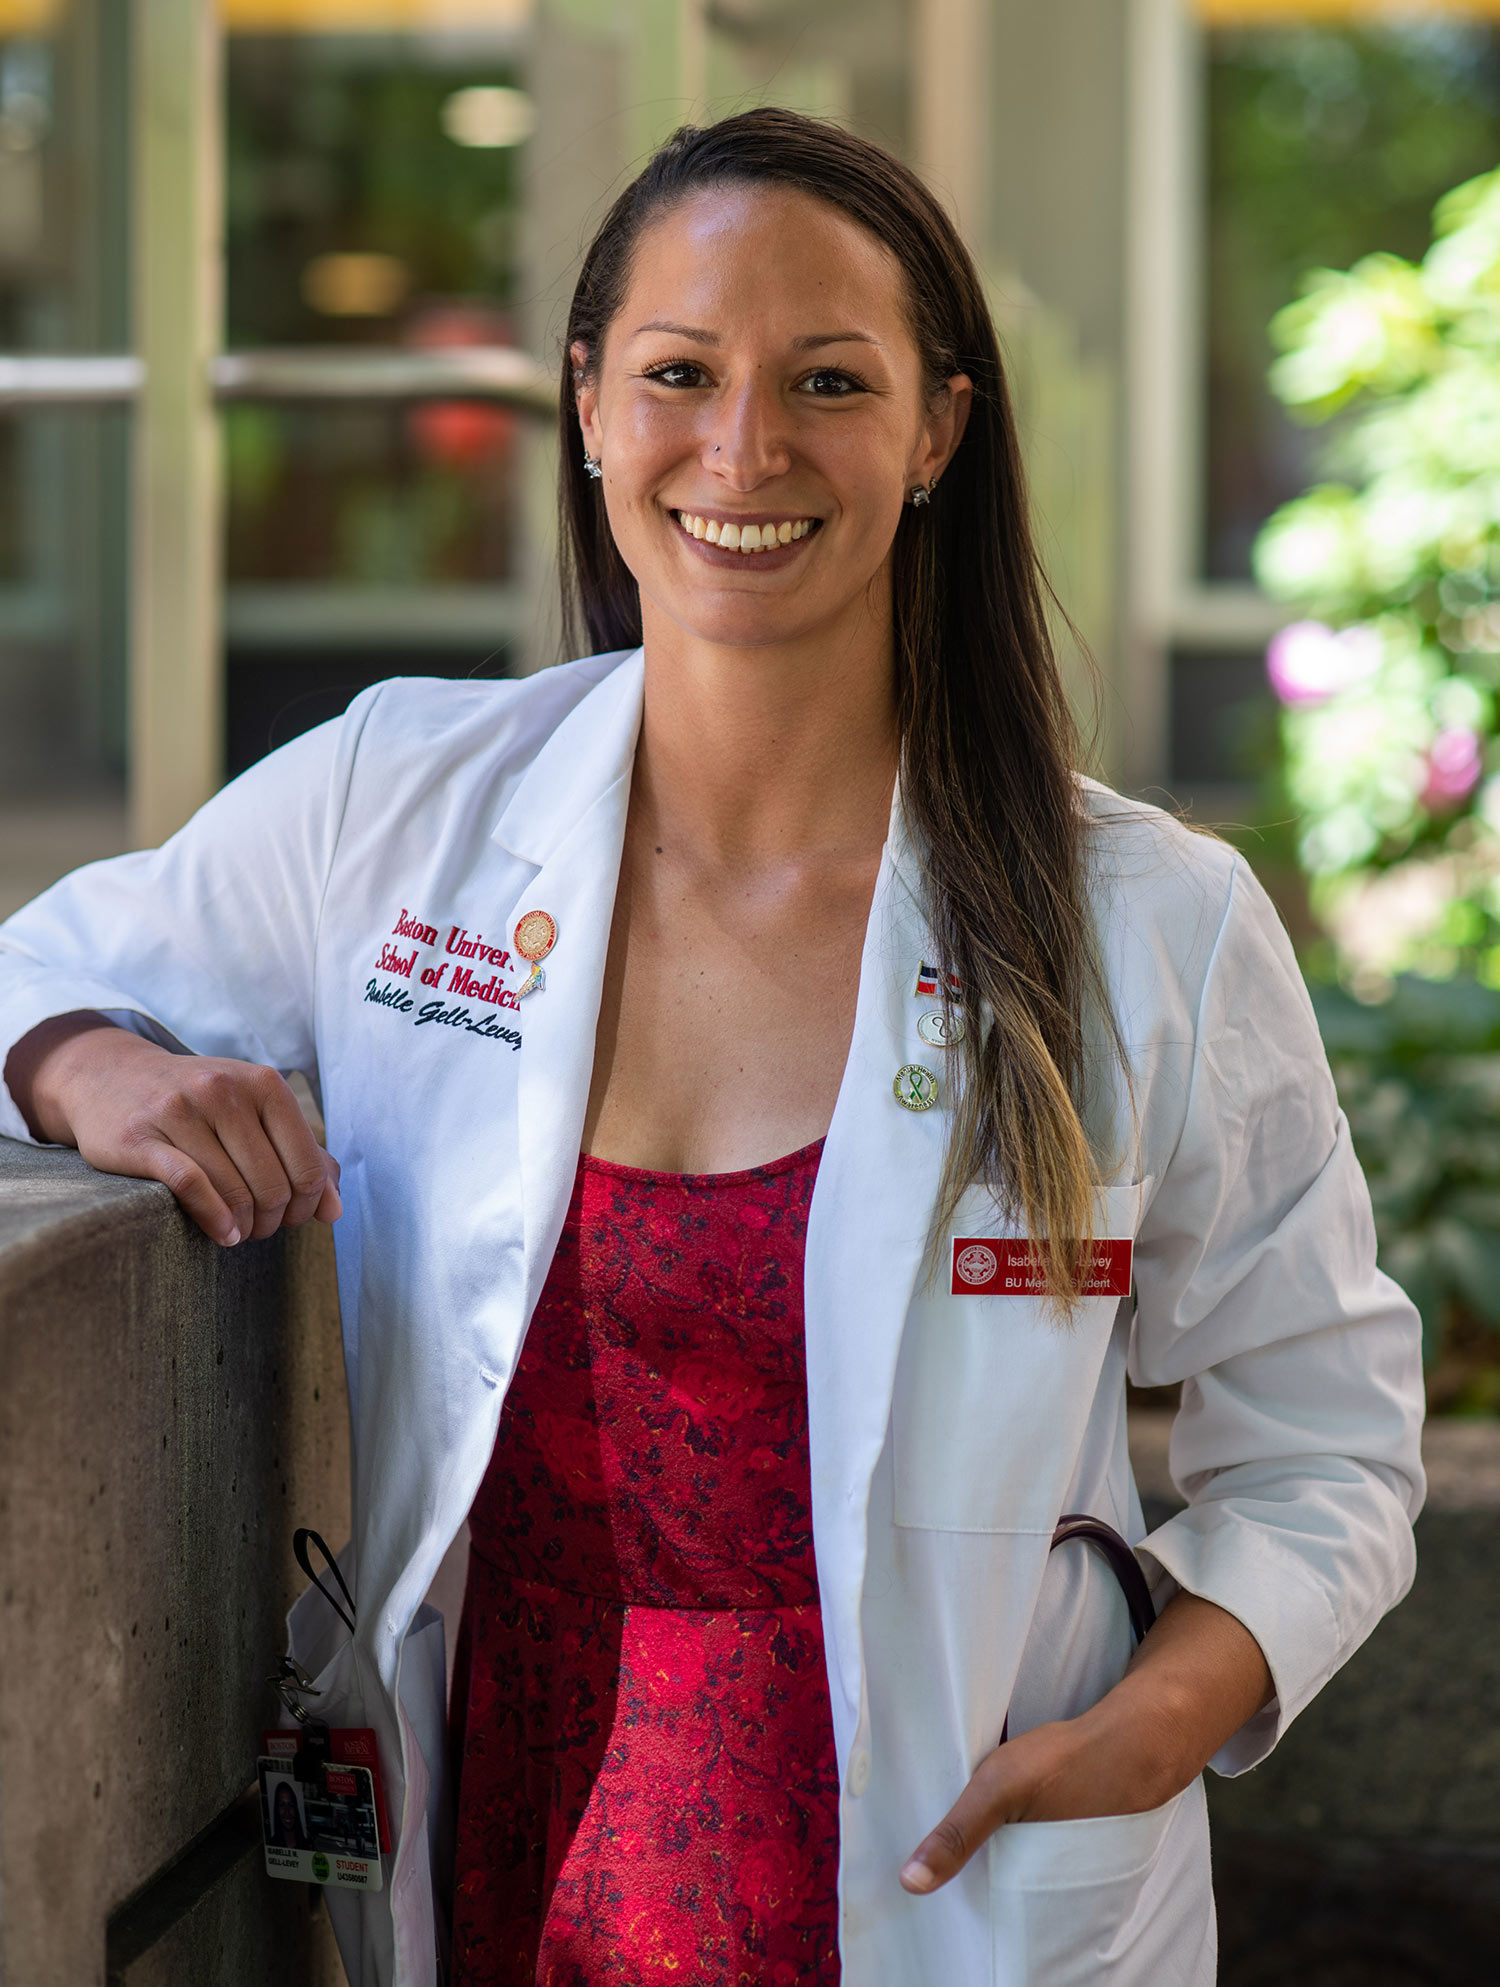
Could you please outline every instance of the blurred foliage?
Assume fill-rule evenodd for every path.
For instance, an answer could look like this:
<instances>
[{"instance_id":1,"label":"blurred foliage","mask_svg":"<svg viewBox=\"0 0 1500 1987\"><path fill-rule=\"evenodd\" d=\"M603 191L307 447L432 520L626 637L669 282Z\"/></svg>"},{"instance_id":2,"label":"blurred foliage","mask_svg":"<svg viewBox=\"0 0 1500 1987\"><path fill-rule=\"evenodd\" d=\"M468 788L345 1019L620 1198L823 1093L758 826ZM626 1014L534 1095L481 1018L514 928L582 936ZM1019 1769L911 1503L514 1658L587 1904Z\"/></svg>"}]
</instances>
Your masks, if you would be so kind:
<instances>
[{"instance_id":1,"label":"blurred foliage","mask_svg":"<svg viewBox=\"0 0 1500 1987\"><path fill-rule=\"evenodd\" d=\"M1402 977L1388 1000L1372 1007L1333 987L1314 990L1314 1002L1354 1141L1370 1185L1383 1268L1401 1284L1420 1309L1433 1405L1448 1410L1491 1412L1500 1407L1500 994L1469 980L1441 983Z\"/></svg>"},{"instance_id":2,"label":"blurred foliage","mask_svg":"<svg viewBox=\"0 0 1500 1987\"><path fill-rule=\"evenodd\" d=\"M1500 755L1496 746L1496 692L1500 685L1500 172L1462 184L1437 204L1434 243L1420 264L1381 252L1342 272L1316 270L1271 327L1279 351L1271 382L1284 404L1304 421L1332 424L1325 462L1334 475L1273 515L1255 548L1261 584L1311 617L1278 636L1267 660L1282 703L1285 788L1299 818L1299 849L1320 912L1348 970L1376 975L1409 969L1438 978L1469 971L1500 986Z\"/></svg>"},{"instance_id":3,"label":"blurred foliage","mask_svg":"<svg viewBox=\"0 0 1500 1987\"><path fill-rule=\"evenodd\" d=\"M1432 204L1447 189L1500 160L1500 34L1492 20L1409 16L1360 24L1303 23L1217 29L1207 37L1208 319L1209 402L1204 570L1207 577L1249 578L1253 536L1266 516L1310 481L1312 439L1286 417L1265 382L1272 354L1265 328L1311 267L1346 267L1377 248L1418 259L1428 243Z\"/></svg>"}]
</instances>

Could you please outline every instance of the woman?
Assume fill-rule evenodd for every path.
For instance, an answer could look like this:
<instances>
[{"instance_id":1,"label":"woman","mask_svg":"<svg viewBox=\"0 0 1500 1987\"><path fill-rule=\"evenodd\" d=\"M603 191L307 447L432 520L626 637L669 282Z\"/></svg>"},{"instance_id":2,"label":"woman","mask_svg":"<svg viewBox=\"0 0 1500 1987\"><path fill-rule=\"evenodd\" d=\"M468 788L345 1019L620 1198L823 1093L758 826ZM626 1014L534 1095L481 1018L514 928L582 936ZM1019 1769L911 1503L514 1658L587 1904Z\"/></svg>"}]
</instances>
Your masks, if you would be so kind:
<instances>
[{"instance_id":1,"label":"woman","mask_svg":"<svg viewBox=\"0 0 1500 1987\"><path fill-rule=\"evenodd\" d=\"M749 1981L1202 1983L1215 1965L1201 1768L1248 1769L1409 1584L1420 1472L1418 1332L1410 1305L1376 1270L1368 1203L1289 947L1260 890L1231 851L1076 777L997 343L972 265L939 208L904 167L853 136L762 110L674 137L605 218L574 295L562 386L564 558L596 656L515 684L388 683L235 782L166 847L69 878L9 926L4 992L12 1132L75 1144L98 1166L162 1178L221 1243L340 1213L339 1262L354 1424L358 1634L338 1649L294 1619L295 1651L323 1682L322 1715L377 1726L400 1838L389 1897L349 1906L344 1951L358 1980L434 1980L428 1841L439 1826L437 1747L425 1746L409 1628L442 1555L472 1505L475 1552L454 1697L460 1764L454 1977L461 1982ZM1189 1508L1145 1538L1123 1438L1126 1367L1144 1384L1184 1383L1173 1462ZM1137 1541L1161 1612L1135 1659L1118 1587L1093 1553L1048 1551L1060 1513L1087 1511ZM335 1162L316 1148L276 1070L318 1080Z\"/></svg>"},{"instance_id":2,"label":"woman","mask_svg":"<svg viewBox=\"0 0 1500 1987\"><path fill-rule=\"evenodd\" d=\"M276 1776L273 1781L268 1779L267 1785L273 1787L271 1824L266 1837L272 1847L305 1852L312 1846L303 1826L299 1795L292 1780L285 1776Z\"/></svg>"}]
</instances>

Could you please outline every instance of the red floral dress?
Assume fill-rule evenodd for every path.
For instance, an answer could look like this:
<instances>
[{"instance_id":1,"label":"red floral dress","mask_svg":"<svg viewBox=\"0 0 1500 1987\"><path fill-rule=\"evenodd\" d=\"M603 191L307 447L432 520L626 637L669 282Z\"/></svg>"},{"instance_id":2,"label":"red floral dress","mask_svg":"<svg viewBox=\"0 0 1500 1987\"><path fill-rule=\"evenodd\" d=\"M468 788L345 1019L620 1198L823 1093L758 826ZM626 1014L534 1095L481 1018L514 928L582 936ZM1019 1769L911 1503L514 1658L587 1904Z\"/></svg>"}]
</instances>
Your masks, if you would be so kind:
<instances>
[{"instance_id":1,"label":"red floral dress","mask_svg":"<svg viewBox=\"0 0 1500 1987\"><path fill-rule=\"evenodd\" d=\"M720 1987L772 1987L837 1982L837 1778L812 1538L802 1295L804 1241L820 1145L734 1175L669 1175L582 1157L565 1227L503 1411L492 1461L471 1515L472 1550L452 1701L459 1800L454 1946L456 1987Z\"/></svg>"}]
</instances>

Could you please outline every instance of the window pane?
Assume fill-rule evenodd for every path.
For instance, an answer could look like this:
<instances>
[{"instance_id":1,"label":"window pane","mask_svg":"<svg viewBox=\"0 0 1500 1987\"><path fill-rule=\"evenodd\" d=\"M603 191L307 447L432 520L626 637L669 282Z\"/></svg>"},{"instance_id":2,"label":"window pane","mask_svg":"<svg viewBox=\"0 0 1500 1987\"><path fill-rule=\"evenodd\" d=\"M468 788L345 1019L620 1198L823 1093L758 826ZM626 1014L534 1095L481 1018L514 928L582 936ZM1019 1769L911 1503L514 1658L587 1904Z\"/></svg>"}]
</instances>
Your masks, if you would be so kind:
<instances>
[{"instance_id":1,"label":"window pane","mask_svg":"<svg viewBox=\"0 0 1500 1987\"><path fill-rule=\"evenodd\" d=\"M503 33L458 41L415 35L230 35L227 53L228 344L445 346L513 342L518 148L528 129L529 103L519 85L512 38ZM511 571L515 416L503 409L447 403L417 407L235 408L225 417L228 518L225 565L230 582L315 580L358 585L505 581Z\"/></svg>"},{"instance_id":2,"label":"window pane","mask_svg":"<svg viewBox=\"0 0 1500 1987\"><path fill-rule=\"evenodd\" d=\"M433 348L515 342L518 185L531 112L518 65L523 9L471 6L461 34L453 4L426 10L445 32L312 32L329 8L226 0L227 345ZM480 403L234 404L224 412L228 763L231 771L341 708L365 683L398 673L504 673L510 660L519 497L518 416ZM344 23L379 24L382 9L343 7ZM303 31L250 32L263 20Z\"/></svg>"}]
</instances>

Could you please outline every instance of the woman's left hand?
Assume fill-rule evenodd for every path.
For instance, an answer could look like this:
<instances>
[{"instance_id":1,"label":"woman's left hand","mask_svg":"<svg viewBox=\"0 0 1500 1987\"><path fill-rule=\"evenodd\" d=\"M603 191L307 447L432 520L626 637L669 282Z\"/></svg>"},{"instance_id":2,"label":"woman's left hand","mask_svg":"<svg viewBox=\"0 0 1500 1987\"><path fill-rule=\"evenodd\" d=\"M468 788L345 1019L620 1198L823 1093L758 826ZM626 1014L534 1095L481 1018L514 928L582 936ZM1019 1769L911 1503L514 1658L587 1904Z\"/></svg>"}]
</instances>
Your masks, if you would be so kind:
<instances>
[{"instance_id":1,"label":"woman's left hand","mask_svg":"<svg viewBox=\"0 0 1500 1987\"><path fill-rule=\"evenodd\" d=\"M1007 1823L1125 1815L1161 1805L1190 1784L1224 1743L1272 1697L1274 1687L1265 1659L1250 1632L1222 1608L1185 1592L1172 1600L1139 1648L1123 1680L1089 1711L1073 1719L1041 1725L999 1746L983 1759L947 1816L927 1836L901 1871L902 1887L920 1895L935 1890L958 1873L989 1836Z\"/></svg>"}]
</instances>

